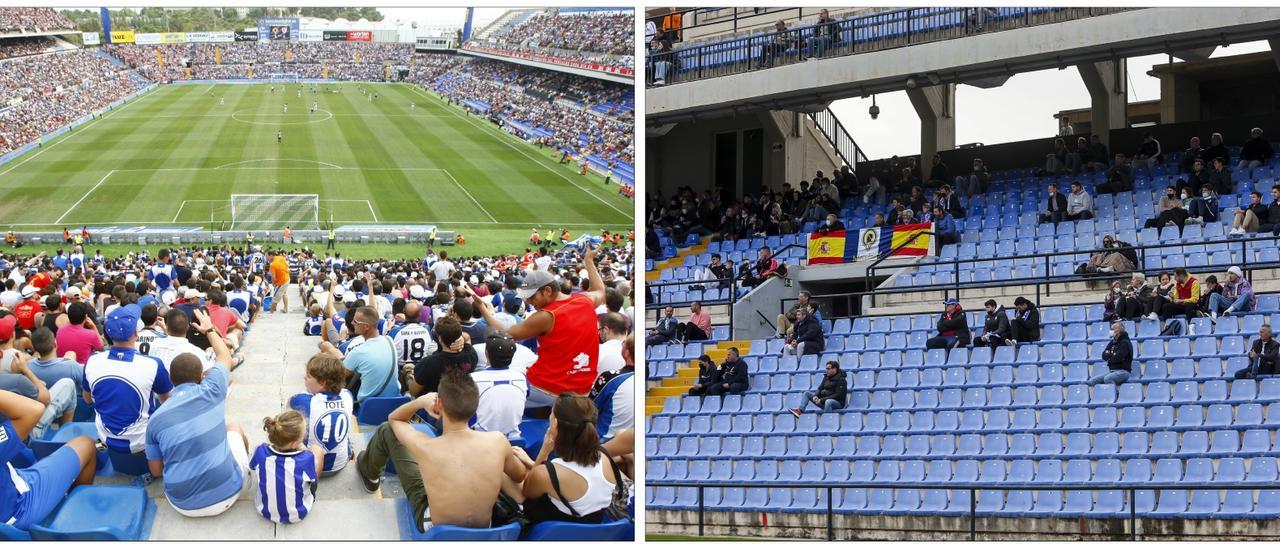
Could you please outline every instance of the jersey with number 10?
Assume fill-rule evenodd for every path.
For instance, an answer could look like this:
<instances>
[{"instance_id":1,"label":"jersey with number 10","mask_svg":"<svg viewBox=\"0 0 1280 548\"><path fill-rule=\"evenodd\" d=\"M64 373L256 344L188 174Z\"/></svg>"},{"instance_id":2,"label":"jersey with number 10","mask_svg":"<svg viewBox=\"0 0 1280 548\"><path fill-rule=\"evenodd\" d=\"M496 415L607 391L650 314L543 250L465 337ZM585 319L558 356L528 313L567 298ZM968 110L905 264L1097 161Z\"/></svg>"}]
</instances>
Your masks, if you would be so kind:
<instances>
[{"instance_id":1,"label":"jersey with number 10","mask_svg":"<svg viewBox=\"0 0 1280 548\"><path fill-rule=\"evenodd\" d=\"M294 395L290 400L290 407L308 418L307 445L319 444L325 451L322 473L340 470L347 464L352 452L350 437L351 428L354 421L352 414L353 405L353 397L348 390L343 389L340 394L324 393L311 394L305 393Z\"/></svg>"}]
</instances>

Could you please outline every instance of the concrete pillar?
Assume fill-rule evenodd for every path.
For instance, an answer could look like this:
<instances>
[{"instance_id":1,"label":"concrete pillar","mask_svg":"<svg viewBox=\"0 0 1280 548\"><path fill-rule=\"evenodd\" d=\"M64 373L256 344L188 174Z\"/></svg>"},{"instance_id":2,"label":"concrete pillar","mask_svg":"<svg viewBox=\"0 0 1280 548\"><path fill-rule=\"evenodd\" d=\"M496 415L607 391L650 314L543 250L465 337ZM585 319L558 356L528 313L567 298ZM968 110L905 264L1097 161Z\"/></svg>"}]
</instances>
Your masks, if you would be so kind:
<instances>
[{"instance_id":1,"label":"concrete pillar","mask_svg":"<svg viewBox=\"0 0 1280 548\"><path fill-rule=\"evenodd\" d=\"M1280 38L1273 38L1268 40L1269 45L1274 59L1276 63L1278 68L1280 68Z\"/></svg>"},{"instance_id":2,"label":"concrete pillar","mask_svg":"<svg viewBox=\"0 0 1280 548\"><path fill-rule=\"evenodd\" d=\"M1126 114L1127 98L1126 76L1127 62L1124 58L1116 60L1081 64L1076 66L1091 97L1091 125L1093 133L1098 134L1103 143L1110 146L1110 130L1126 127L1127 118Z\"/></svg>"},{"instance_id":3,"label":"concrete pillar","mask_svg":"<svg viewBox=\"0 0 1280 548\"><path fill-rule=\"evenodd\" d=\"M954 149L956 140L954 106L956 87L954 83L942 85L912 88L907 90L907 94L921 121L921 134L920 163L922 180L929 180L932 162L931 158L936 152Z\"/></svg>"},{"instance_id":4,"label":"concrete pillar","mask_svg":"<svg viewBox=\"0 0 1280 548\"><path fill-rule=\"evenodd\" d=\"M1200 120L1200 82L1181 74L1171 73L1160 74L1161 84L1160 123L1165 124L1196 121Z\"/></svg>"}]
</instances>

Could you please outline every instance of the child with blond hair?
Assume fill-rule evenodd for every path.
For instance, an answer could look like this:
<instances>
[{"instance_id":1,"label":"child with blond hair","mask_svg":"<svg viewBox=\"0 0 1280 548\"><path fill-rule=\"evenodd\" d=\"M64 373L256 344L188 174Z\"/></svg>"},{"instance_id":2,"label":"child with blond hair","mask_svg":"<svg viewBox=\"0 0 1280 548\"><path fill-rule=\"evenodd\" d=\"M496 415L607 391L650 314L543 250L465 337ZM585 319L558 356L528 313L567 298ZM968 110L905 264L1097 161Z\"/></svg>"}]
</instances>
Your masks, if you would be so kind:
<instances>
[{"instance_id":1,"label":"child with blond hair","mask_svg":"<svg viewBox=\"0 0 1280 548\"><path fill-rule=\"evenodd\" d=\"M257 476L258 488L254 490L255 507L263 517L276 523L296 523L305 518L314 504L316 485L318 480L317 465L323 458L324 452L319 446L313 445L308 449L305 444L306 420L298 411L287 410L274 417L266 417L263 422L269 441L258 446L250 460L250 468Z\"/></svg>"}]
</instances>

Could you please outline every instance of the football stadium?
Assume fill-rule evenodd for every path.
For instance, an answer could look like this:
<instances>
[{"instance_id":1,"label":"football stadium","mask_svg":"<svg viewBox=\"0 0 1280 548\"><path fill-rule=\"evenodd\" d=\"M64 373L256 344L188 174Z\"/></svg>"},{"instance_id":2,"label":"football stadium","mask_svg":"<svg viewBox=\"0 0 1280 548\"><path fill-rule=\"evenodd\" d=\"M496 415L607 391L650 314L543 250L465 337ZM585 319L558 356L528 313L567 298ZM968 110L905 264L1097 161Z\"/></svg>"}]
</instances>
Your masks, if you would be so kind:
<instances>
[{"instance_id":1,"label":"football stadium","mask_svg":"<svg viewBox=\"0 0 1280 548\"><path fill-rule=\"evenodd\" d=\"M634 15L620 8L2 8L0 14L0 214L8 228L0 257L0 461L0 538L7 540L629 540L634 538L634 163Z\"/></svg>"},{"instance_id":2,"label":"football stadium","mask_svg":"<svg viewBox=\"0 0 1280 548\"><path fill-rule=\"evenodd\" d=\"M845 540L1276 540L1280 515L1280 357L1272 329L1280 320L1280 141L1276 140L1280 13L1276 8L1135 8L1041 7L815 8L649 8L646 15L646 292L645 505L647 539L778 538Z\"/></svg>"}]
</instances>

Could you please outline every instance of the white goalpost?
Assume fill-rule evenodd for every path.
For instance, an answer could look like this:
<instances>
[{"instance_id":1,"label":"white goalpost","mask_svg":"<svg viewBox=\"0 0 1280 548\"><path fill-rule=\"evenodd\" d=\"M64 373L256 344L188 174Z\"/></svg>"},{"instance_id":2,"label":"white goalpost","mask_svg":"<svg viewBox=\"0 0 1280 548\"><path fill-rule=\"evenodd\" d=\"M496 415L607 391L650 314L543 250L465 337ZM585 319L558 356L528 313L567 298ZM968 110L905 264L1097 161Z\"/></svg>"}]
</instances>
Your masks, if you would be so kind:
<instances>
[{"instance_id":1,"label":"white goalpost","mask_svg":"<svg viewBox=\"0 0 1280 548\"><path fill-rule=\"evenodd\" d=\"M320 229L319 194L232 194L230 199L231 219L231 230L264 230L281 228L287 226L299 229Z\"/></svg>"}]
</instances>

